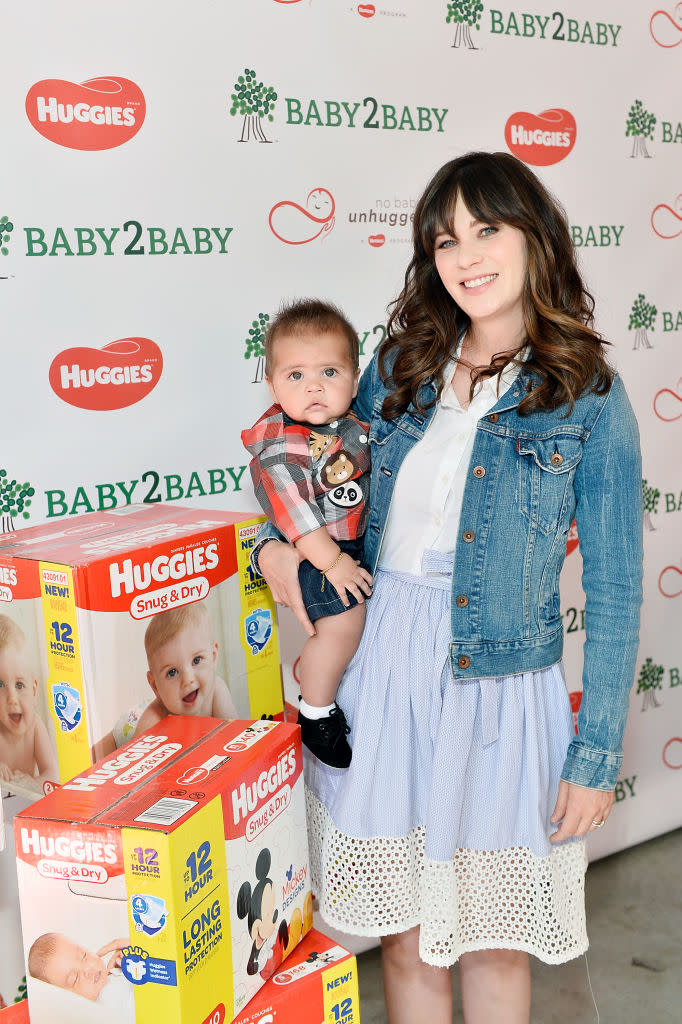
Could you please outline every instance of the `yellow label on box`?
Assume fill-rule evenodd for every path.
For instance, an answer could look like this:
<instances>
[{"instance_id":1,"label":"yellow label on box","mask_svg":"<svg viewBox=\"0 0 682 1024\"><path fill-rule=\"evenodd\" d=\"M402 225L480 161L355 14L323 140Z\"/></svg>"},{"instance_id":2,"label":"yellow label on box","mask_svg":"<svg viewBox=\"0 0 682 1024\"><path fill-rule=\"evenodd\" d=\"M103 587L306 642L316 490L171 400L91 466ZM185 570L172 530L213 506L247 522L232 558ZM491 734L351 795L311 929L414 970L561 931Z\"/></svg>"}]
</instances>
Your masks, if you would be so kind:
<instances>
[{"instance_id":1,"label":"yellow label on box","mask_svg":"<svg viewBox=\"0 0 682 1024\"><path fill-rule=\"evenodd\" d=\"M275 626L275 605L270 591L263 578L255 576L251 568L249 557L254 540L263 520L259 519L241 524L236 533L237 557L241 611L240 616L240 642L245 655L250 703L250 713L253 718L260 718L262 714L271 712L273 707L281 706L281 680L277 634Z\"/></svg>"},{"instance_id":2,"label":"yellow label on box","mask_svg":"<svg viewBox=\"0 0 682 1024\"><path fill-rule=\"evenodd\" d=\"M332 965L322 973L324 1018L324 1024L359 1024L360 1020L359 1007L359 997L356 965L354 960L347 960L339 964Z\"/></svg>"},{"instance_id":3,"label":"yellow label on box","mask_svg":"<svg viewBox=\"0 0 682 1024\"><path fill-rule=\"evenodd\" d=\"M65 782L89 766L91 762L86 715L75 597L71 567L55 563L39 562L39 572L48 670L46 683L48 708L54 725L59 766L60 782Z\"/></svg>"},{"instance_id":4,"label":"yellow label on box","mask_svg":"<svg viewBox=\"0 0 682 1024\"><path fill-rule=\"evenodd\" d=\"M123 828L122 834L131 945L122 962L123 974L135 983L136 1020L143 1021L178 1019L178 1004L183 1019L201 1021L214 1009L214 992L221 992L221 1001L230 1008L233 1004L230 922L224 832L221 797L217 797L200 809L170 836L154 830ZM187 810L179 805L188 801L162 798L146 812L157 818L164 813L173 816ZM136 820L145 821L143 811Z\"/></svg>"}]
</instances>

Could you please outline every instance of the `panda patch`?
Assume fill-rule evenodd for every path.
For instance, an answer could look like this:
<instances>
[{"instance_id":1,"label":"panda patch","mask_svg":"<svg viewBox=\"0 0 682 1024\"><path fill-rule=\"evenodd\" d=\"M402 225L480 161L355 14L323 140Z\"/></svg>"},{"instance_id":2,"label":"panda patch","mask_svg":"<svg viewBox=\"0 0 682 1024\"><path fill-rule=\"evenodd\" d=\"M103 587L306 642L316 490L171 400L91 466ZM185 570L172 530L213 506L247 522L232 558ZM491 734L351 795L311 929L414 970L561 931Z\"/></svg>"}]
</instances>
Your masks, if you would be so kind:
<instances>
[{"instance_id":1,"label":"panda patch","mask_svg":"<svg viewBox=\"0 0 682 1024\"><path fill-rule=\"evenodd\" d=\"M332 505L342 509L350 509L360 504L363 500L363 495L360 486L355 482L348 482L350 483L341 484L329 492L325 495Z\"/></svg>"}]
</instances>

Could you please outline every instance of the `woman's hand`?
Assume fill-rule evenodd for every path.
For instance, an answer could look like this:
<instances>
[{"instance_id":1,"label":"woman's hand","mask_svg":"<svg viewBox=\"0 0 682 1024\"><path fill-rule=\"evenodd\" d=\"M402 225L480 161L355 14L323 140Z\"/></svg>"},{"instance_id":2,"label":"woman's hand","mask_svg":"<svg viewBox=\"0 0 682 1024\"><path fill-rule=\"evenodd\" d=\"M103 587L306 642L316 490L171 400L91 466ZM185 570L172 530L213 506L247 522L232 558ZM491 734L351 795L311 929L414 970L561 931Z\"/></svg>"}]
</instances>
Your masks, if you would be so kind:
<instances>
[{"instance_id":1,"label":"woman's hand","mask_svg":"<svg viewBox=\"0 0 682 1024\"><path fill-rule=\"evenodd\" d=\"M266 580L276 602L290 608L309 636L315 636L315 630L310 620L303 602L298 576L298 570L301 558L294 546L280 541L270 540L264 544L258 556L258 563L261 573Z\"/></svg>"},{"instance_id":2,"label":"woman's hand","mask_svg":"<svg viewBox=\"0 0 682 1024\"><path fill-rule=\"evenodd\" d=\"M592 831L608 818L614 802L614 792L593 789L566 782L563 778L559 783L558 797L551 819L552 824L560 823L558 830L550 836L550 842L557 843L574 836L584 837L588 831Z\"/></svg>"}]
</instances>

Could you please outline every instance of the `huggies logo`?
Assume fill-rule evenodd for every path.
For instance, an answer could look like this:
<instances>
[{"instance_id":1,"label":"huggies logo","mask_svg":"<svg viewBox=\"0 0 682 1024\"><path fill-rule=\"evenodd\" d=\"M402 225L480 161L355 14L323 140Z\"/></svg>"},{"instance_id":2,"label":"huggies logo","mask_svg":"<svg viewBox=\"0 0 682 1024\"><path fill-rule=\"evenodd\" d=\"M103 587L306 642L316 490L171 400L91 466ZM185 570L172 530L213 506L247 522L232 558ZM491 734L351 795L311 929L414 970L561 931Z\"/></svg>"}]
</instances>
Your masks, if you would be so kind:
<instances>
[{"instance_id":1,"label":"huggies logo","mask_svg":"<svg viewBox=\"0 0 682 1024\"><path fill-rule=\"evenodd\" d=\"M160 379L163 367L163 359L160 348L150 338L132 337L112 342L102 348L77 347L65 350L55 357L49 371L50 384L57 397L78 408L96 411L108 411L122 409L138 402L153 390Z\"/></svg>"},{"instance_id":2,"label":"huggies logo","mask_svg":"<svg viewBox=\"0 0 682 1024\"><path fill-rule=\"evenodd\" d=\"M538 116L522 110L510 116L505 127L505 140L512 153L526 163L535 166L547 166L560 162L570 153L575 143L577 130L574 116L565 109L558 108L543 111Z\"/></svg>"},{"instance_id":3,"label":"huggies logo","mask_svg":"<svg viewBox=\"0 0 682 1024\"><path fill-rule=\"evenodd\" d=\"M147 112L144 94L134 82L120 77L92 78L79 84L64 80L43 80L32 86L26 97L25 105L28 118L35 129L46 139L67 148L88 151L112 149L127 142L140 130Z\"/></svg>"},{"instance_id":4,"label":"huggies logo","mask_svg":"<svg viewBox=\"0 0 682 1024\"><path fill-rule=\"evenodd\" d=\"M141 565L133 562L130 558L124 560L122 564L116 562L110 563L109 570L112 598L118 598L124 590L126 594L148 590L153 582L164 583L170 581L177 582L216 568L219 563L218 546L214 542L205 547L200 546L168 556L160 555L151 562L146 562Z\"/></svg>"}]
</instances>

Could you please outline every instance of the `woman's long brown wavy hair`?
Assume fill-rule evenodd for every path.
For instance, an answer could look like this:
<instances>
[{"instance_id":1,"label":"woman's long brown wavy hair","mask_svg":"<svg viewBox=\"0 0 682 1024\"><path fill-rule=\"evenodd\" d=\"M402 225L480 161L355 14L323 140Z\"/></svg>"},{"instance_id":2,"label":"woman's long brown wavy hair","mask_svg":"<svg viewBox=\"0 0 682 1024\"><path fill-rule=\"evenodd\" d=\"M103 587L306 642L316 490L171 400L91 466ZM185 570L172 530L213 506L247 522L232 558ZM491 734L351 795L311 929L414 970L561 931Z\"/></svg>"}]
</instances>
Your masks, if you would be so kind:
<instances>
[{"instance_id":1,"label":"woman's long brown wavy hair","mask_svg":"<svg viewBox=\"0 0 682 1024\"><path fill-rule=\"evenodd\" d=\"M562 207L524 163L507 153L472 152L446 163L432 178L415 208L413 231L413 255L406 272L404 287L390 309L386 338L379 351L379 366L383 379L389 378L392 390L383 403L383 417L390 420L402 414L412 404L421 412L425 410L417 395L421 386L432 379L442 391L444 367L452 357L457 337L470 324L467 316L447 292L438 275L434 261L436 236L443 231L451 233L455 205L458 195L473 217L485 224L509 224L523 231L526 239L528 273L522 298L526 337L516 353L496 355L489 366L472 370L471 396L478 380L495 375L527 344L531 353L524 365L533 372L537 382L518 405L521 415L566 405L570 411L576 399L587 390L602 394L609 389L614 374L604 358L605 343L593 327L594 300L581 281L566 217ZM396 356L389 372L392 353Z\"/></svg>"}]
</instances>

